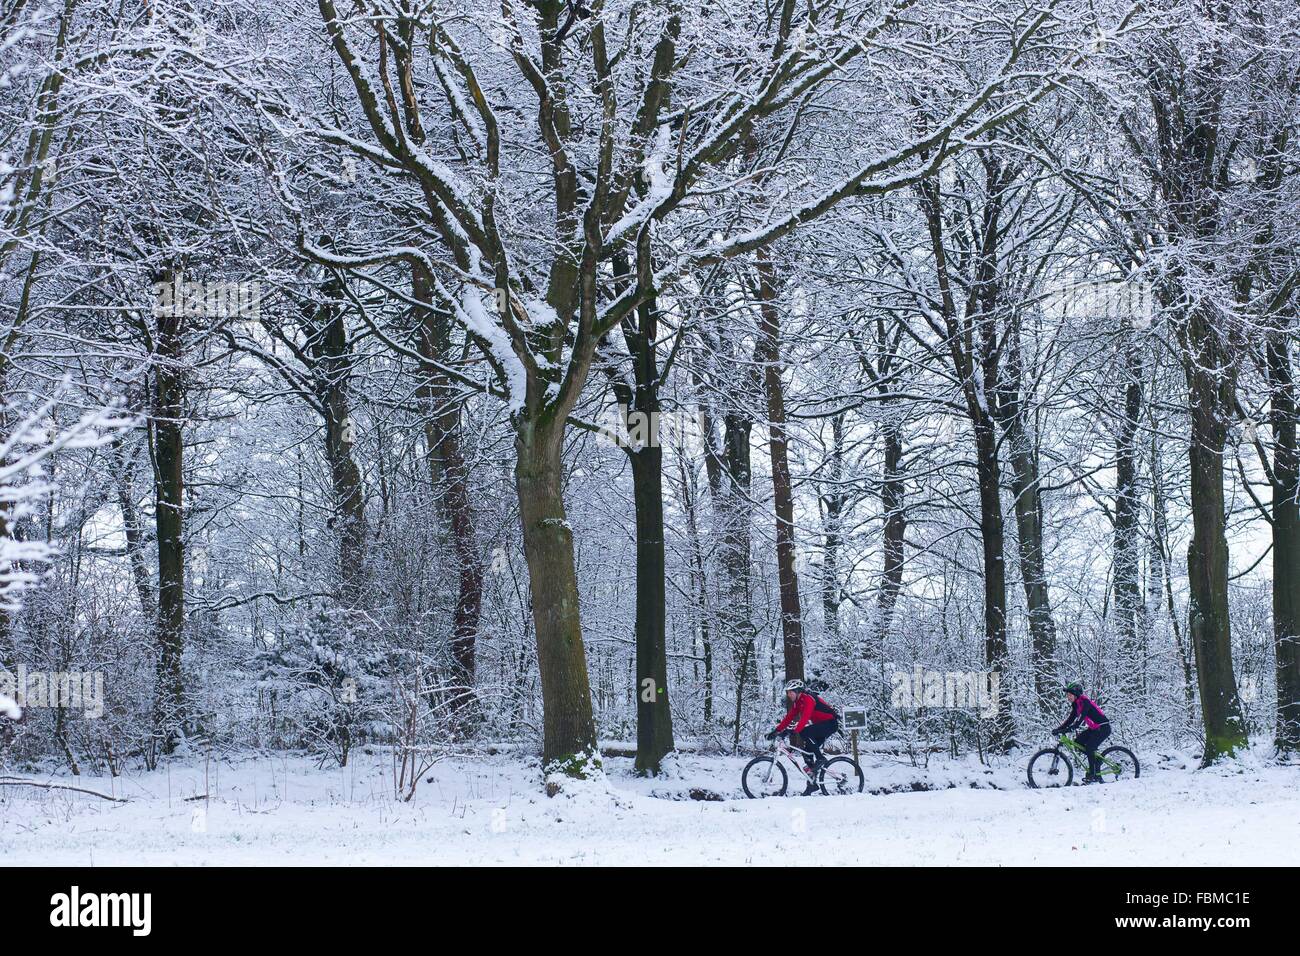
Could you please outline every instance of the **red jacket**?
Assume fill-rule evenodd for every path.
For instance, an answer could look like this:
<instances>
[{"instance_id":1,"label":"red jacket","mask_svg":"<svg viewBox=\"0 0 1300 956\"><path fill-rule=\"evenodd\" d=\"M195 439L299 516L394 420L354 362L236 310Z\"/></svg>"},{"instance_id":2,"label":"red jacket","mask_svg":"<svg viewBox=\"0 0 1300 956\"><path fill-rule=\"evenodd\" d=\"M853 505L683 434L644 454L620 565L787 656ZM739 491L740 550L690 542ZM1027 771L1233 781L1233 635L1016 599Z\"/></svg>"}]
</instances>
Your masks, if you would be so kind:
<instances>
[{"instance_id":1,"label":"red jacket","mask_svg":"<svg viewBox=\"0 0 1300 956\"><path fill-rule=\"evenodd\" d=\"M835 715L828 705L818 697L803 691L799 696L776 728L778 732L786 729L793 721L798 720L793 732L799 733L810 723L819 723L836 719Z\"/></svg>"}]
</instances>

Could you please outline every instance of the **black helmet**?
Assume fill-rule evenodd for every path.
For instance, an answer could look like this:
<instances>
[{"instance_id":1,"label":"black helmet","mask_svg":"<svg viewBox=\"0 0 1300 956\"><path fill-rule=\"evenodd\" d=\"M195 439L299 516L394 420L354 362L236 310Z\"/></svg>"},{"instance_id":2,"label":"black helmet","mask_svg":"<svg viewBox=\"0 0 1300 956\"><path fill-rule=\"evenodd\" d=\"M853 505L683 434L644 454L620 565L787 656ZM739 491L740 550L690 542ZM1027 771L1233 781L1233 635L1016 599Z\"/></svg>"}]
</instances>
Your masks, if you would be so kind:
<instances>
[{"instance_id":1,"label":"black helmet","mask_svg":"<svg viewBox=\"0 0 1300 956\"><path fill-rule=\"evenodd\" d=\"M1064 691L1077 697L1082 695L1083 689L1081 683L1076 681L1070 683L1065 686Z\"/></svg>"}]
</instances>

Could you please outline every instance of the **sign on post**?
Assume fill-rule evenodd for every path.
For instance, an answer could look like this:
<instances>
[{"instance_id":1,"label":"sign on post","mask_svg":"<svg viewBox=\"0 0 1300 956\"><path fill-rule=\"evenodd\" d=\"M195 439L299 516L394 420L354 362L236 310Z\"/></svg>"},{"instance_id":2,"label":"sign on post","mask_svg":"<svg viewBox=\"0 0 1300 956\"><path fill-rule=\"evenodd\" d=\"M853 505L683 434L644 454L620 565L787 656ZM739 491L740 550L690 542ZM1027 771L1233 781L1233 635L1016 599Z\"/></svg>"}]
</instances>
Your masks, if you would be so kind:
<instances>
[{"instance_id":1,"label":"sign on post","mask_svg":"<svg viewBox=\"0 0 1300 956\"><path fill-rule=\"evenodd\" d=\"M846 708L843 712L843 728L848 731L852 749L853 758L855 762L859 760L858 741L858 731L866 729L866 711L864 707Z\"/></svg>"}]
</instances>

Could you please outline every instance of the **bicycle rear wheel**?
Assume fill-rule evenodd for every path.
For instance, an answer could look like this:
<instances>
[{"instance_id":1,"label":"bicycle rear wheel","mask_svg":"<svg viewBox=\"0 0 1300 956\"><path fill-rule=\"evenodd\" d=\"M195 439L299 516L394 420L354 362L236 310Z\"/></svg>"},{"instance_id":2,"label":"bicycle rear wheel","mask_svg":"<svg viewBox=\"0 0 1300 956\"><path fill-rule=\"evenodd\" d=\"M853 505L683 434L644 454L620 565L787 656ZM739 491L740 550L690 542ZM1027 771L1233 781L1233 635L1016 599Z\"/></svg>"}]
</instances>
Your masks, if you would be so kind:
<instances>
[{"instance_id":1,"label":"bicycle rear wheel","mask_svg":"<svg viewBox=\"0 0 1300 956\"><path fill-rule=\"evenodd\" d=\"M1101 751L1099 775L1104 782L1112 782L1120 780L1137 779L1140 774L1140 768L1136 757L1128 748L1117 746Z\"/></svg>"},{"instance_id":2,"label":"bicycle rear wheel","mask_svg":"<svg viewBox=\"0 0 1300 956\"><path fill-rule=\"evenodd\" d=\"M1057 748L1047 748L1036 753L1030 760L1027 773L1029 786L1033 788L1046 789L1050 788L1067 787L1072 783L1073 769L1071 762L1065 754Z\"/></svg>"},{"instance_id":3,"label":"bicycle rear wheel","mask_svg":"<svg viewBox=\"0 0 1300 956\"><path fill-rule=\"evenodd\" d=\"M747 764L742 773L742 786L747 797L757 799L784 796L788 785L787 773L783 765L772 755L757 756Z\"/></svg>"},{"instance_id":4,"label":"bicycle rear wheel","mask_svg":"<svg viewBox=\"0 0 1300 956\"><path fill-rule=\"evenodd\" d=\"M818 775L818 785L824 795L840 795L863 792L865 781L864 775L860 767L850 756L836 756L826 761Z\"/></svg>"}]
</instances>

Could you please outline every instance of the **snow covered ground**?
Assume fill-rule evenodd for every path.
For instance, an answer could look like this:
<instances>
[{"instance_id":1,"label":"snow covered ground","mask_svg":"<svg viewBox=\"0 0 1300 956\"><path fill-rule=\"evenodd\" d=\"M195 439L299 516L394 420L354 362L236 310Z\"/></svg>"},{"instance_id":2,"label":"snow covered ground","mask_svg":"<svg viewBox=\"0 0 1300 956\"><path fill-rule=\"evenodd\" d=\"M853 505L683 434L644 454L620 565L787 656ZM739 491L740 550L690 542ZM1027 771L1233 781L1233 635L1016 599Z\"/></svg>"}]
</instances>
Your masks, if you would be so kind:
<instances>
[{"instance_id":1,"label":"snow covered ground","mask_svg":"<svg viewBox=\"0 0 1300 956\"><path fill-rule=\"evenodd\" d=\"M1294 865L1300 858L1300 768L1271 766L1256 753L1222 769L1193 772L1184 756L1149 754L1140 780L1107 786L1036 792L1024 786L1023 757L991 770L971 760L933 762L927 771L896 757L863 755L869 789L886 792L850 796L747 801L738 787L743 758L682 754L671 779L636 779L627 758L607 758L608 786L550 799L541 792L536 761L512 755L448 759L434 767L410 804L393 800L389 757L358 752L348 769L320 769L306 757L265 757L189 763L118 778L34 777L122 795L130 800L119 805L76 793L0 786L0 858L10 865L435 864L622 865L795 863L936 865L989 864ZM703 801L688 798L694 788L725 798Z\"/></svg>"}]
</instances>

